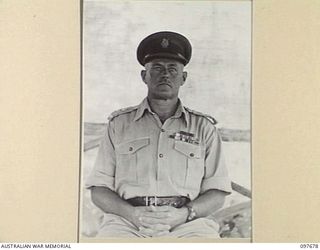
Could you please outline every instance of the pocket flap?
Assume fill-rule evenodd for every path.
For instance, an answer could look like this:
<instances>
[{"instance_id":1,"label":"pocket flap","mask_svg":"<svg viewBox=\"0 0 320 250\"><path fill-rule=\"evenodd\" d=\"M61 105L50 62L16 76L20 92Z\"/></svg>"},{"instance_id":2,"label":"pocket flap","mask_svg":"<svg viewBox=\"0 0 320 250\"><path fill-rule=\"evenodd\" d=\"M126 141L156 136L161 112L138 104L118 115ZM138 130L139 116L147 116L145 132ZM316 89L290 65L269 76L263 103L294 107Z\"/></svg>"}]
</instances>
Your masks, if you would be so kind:
<instances>
[{"instance_id":1,"label":"pocket flap","mask_svg":"<svg viewBox=\"0 0 320 250\"><path fill-rule=\"evenodd\" d=\"M141 138L131 141L122 143L118 145L116 145L116 151L120 154L130 154L134 153L138 150L150 144L150 139L148 138Z\"/></svg>"},{"instance_id":2,"label":"pocket flap","mask_svg":"<svg viewBox=\"0 0 320 250\"><path fill-rule=\"evenodd\" d=\"M175 149L189 158L201 158L201 146L188 143L180 141L175 141L174 147Z\"/></svg>"}]
</instances>

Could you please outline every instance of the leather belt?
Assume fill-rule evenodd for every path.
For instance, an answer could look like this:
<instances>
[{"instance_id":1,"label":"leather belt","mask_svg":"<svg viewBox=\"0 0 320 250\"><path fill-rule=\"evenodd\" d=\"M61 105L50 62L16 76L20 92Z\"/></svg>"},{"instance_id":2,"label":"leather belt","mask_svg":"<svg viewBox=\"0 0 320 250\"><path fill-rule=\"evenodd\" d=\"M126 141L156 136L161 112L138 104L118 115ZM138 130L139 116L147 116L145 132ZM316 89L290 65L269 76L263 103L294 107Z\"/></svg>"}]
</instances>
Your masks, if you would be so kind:
<instances>
[{"instance_id":1,"label":"leather belt","mask_svg":"<svg viewBox=\"0 0 320 250\"><path fill-rule=\"evenodd\" d=\"M189 202L190 200L189 198L182 196L144 196L142 197L136 197L128 199L127 202L134 206L152 206L150 205L157 206L171 206L176 208L180 208Z\"/></svg>"}]
</instances>

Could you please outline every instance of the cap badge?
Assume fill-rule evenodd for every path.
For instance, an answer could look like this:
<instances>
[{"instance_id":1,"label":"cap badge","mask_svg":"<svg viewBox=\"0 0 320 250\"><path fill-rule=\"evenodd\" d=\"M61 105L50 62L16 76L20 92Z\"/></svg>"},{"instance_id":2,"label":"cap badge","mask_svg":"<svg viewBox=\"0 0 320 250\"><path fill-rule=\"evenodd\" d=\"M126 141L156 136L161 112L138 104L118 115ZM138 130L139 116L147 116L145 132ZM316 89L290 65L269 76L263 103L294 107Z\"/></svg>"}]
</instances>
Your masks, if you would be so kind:
<instances>
[{"instance_id":1,"label":"cap badge","mask_svg":"<svg viewBox=\"0 0 320 250\"><path fill-rule=\"evenodd\" d=\"M165 38L163 38L161 44L162 48L167 48L169 45L169 40Z\"/></svg>"}]
</instances>

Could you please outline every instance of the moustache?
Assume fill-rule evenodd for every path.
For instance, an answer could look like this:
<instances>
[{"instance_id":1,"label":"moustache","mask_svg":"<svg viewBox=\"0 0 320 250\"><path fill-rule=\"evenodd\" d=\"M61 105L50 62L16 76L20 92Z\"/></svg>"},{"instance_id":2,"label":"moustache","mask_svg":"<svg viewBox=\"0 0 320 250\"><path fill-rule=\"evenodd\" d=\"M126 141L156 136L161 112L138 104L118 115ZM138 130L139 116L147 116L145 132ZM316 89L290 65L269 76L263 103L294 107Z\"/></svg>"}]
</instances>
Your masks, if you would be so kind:
<instances>
[{"instance_id":1,"label":"moustache","mask_svg":"<svg viewBox=\"0 0 320 250\"><path fill-rule=\"evenodd\" d=\"M158 82L161 84L171 84L171 81L167 78L161 78Z\"/></svg>"}]
</instances>

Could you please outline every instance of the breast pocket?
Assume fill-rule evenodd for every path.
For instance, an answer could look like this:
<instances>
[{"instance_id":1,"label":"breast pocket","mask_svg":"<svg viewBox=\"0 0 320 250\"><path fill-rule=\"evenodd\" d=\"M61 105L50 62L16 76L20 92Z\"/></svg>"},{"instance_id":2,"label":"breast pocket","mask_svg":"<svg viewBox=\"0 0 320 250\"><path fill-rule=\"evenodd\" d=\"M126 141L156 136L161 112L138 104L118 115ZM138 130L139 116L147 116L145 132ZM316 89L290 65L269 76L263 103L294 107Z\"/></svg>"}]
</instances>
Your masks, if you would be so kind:
<instances>
[{"instance_id":1,"label":"breast pocket","mask_svg":"<svg viewBox=\"0 0 320 250\"><path fill-rule=\"evenodd\" d=\"M184 163L184 166L182 166L182 170L185 174L184 175L184 187L192 189L200 189L201 183L204 173L204 153L203 149L200 145L196 145L180 141L175 141L174 148L177 151L182 155L183 160L180 164Z\"/></svg>"},{"instance_id":2,"label":"breast pocket","mask_svg":"<svg viewBox=\"0 0 320 250\"><path fill-rule=\"evenodd\" d=\"M143 170L142 162L139 162L144 155L147 156L147 148L150 143L150 138L141 138L126 142L125 142L115 146L116 156L116 182L138 183L142 184L147 182L146 174Z\"/></svg>"}]
</instances>

